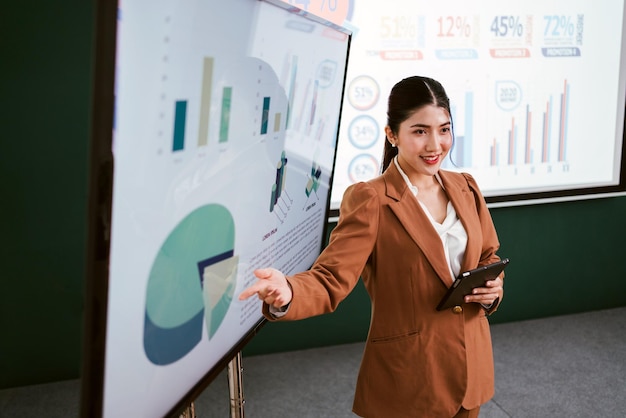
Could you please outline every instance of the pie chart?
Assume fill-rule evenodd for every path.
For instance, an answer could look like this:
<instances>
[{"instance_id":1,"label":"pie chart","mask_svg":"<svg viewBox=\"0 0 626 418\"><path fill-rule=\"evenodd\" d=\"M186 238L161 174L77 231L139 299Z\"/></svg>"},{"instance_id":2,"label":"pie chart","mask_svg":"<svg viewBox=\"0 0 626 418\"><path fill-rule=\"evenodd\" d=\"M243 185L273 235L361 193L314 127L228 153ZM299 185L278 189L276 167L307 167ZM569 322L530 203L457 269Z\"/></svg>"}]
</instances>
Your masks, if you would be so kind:
<instances>
[{"instance_id":1,"label":"pie chart","mask_svg":"<svg viewBox=\"0 0 626 418\"><path fill-rule=\"evenodd\" d=\"M208 204L195 209L179 222L168 235L157 253L151 268L147 284L144 329L144 349L147 357L153 364L166 365L179 360L192 350L202 339L203 326L206 326L208 338L212 337L218 329L224 318L232 300L235 288L238 257L234 255L235 227L233 217L224 206L216 204Z\"/></svg>"}]
</instances>

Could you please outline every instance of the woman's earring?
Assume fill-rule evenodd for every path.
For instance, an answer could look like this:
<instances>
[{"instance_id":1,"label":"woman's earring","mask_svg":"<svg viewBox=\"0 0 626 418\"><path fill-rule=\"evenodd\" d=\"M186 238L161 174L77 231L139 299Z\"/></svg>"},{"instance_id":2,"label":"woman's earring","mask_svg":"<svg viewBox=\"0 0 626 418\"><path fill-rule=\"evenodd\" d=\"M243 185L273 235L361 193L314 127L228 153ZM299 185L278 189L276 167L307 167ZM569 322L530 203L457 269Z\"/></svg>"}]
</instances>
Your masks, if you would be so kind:
<instances>
[{"instance_id":1,"label":"woman's earring","mask_svg":"<svg viewBox=\"0 0 626 418\"><path fill-rule=\"evenodd\" d=\"M397 144L393 143L390 145L394 148L397 146L395 145Z\"/></svg>"}]
</instances>

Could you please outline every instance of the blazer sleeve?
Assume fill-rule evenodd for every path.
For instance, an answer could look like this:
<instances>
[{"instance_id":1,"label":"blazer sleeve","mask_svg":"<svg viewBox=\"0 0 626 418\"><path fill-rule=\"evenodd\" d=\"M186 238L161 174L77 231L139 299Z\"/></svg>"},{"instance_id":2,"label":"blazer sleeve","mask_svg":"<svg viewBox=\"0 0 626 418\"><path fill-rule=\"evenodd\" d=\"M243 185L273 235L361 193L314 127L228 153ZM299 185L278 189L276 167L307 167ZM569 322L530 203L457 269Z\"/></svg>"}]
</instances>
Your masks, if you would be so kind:
<instances>
[{"instance_id":1,"label":"blazer sleeve","mask_svg":"<svg viewBox=\"0 0 626 418\"><path fill-rule=\"evenodd\" d=\"M314 263L310 270L286 277L293 291L293 297L286 314L278 318L270 314L268 304L263 304L263 314L270 320L297 320L334 311L338 305L352 290L358 281L366 263L372 252L377 236L380 206L378 194L370 184L361 182L349 186L345 192L341 203L339 220L330 237L329 243Z\"/></svg>"},{"instance_id":2,"label":"blazer sleeve","mask_svg":"<svg viewBox=\"0 0 626 418\"><path fill-rule=\"evenodd\" d=\"M499 261L500 257L497 255L500 245L496 230L490 213L487 207L484 197L481 192L475 179L469 173L462 173L467 181L469 187L473 193L475 198L477 212L479 217L483 239L479 266L485 265ZM502 299L498 298L486 311L490 314L496 311ZM499 275L504 281L504 271Z\"/></svg>"}]
</instances>

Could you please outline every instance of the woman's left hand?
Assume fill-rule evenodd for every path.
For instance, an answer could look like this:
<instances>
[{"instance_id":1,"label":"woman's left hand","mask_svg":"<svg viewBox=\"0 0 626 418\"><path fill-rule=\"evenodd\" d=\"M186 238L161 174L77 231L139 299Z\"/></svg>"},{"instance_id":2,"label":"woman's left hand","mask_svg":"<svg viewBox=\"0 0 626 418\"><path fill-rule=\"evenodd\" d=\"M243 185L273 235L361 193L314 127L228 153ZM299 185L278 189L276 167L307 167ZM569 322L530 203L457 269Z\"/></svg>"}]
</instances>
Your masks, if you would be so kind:
<instances>
[{"instance_id":1,"label":"woman's left hand","mask_svg":"<svg viewBox=\"0 0 626 418\"><path fill-rule=\"evenodd\" d=\"M503 294L503 282L502 278L498 276L496 279L486 282L485 287L481 287L473 289L472 294L465 297L465 302L468 303L474 302L479 303L486 306L490 306L498 299L502 300Z\"/></svg>"}]
</instances>

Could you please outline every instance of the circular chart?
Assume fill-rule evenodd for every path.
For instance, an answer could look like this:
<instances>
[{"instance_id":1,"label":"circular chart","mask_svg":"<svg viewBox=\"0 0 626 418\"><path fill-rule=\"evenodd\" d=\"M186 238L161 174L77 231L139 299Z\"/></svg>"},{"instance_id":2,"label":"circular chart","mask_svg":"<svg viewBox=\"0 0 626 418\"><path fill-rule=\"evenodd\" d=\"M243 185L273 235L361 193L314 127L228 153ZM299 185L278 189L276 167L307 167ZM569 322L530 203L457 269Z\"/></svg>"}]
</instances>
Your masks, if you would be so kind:
<instances>
[{"instance_id":1,"label":"circular chart","mask_svg":"<svg viewBox=\"0 0 626 418\"><path fill-rule=\"evenodd\" d=\"M144 340L145 353L152 363L162 365L171 363L183 357L200 342L202 335L202 327L205 322L209 338L214 334L225 316L233 296L236 279L237 258L234 254L235 226L231 214L225 207L215 204L210 204L195 209L176 225L167 237L155 257L148 279L146 293Z\"/></svg>"}]
</instances>

